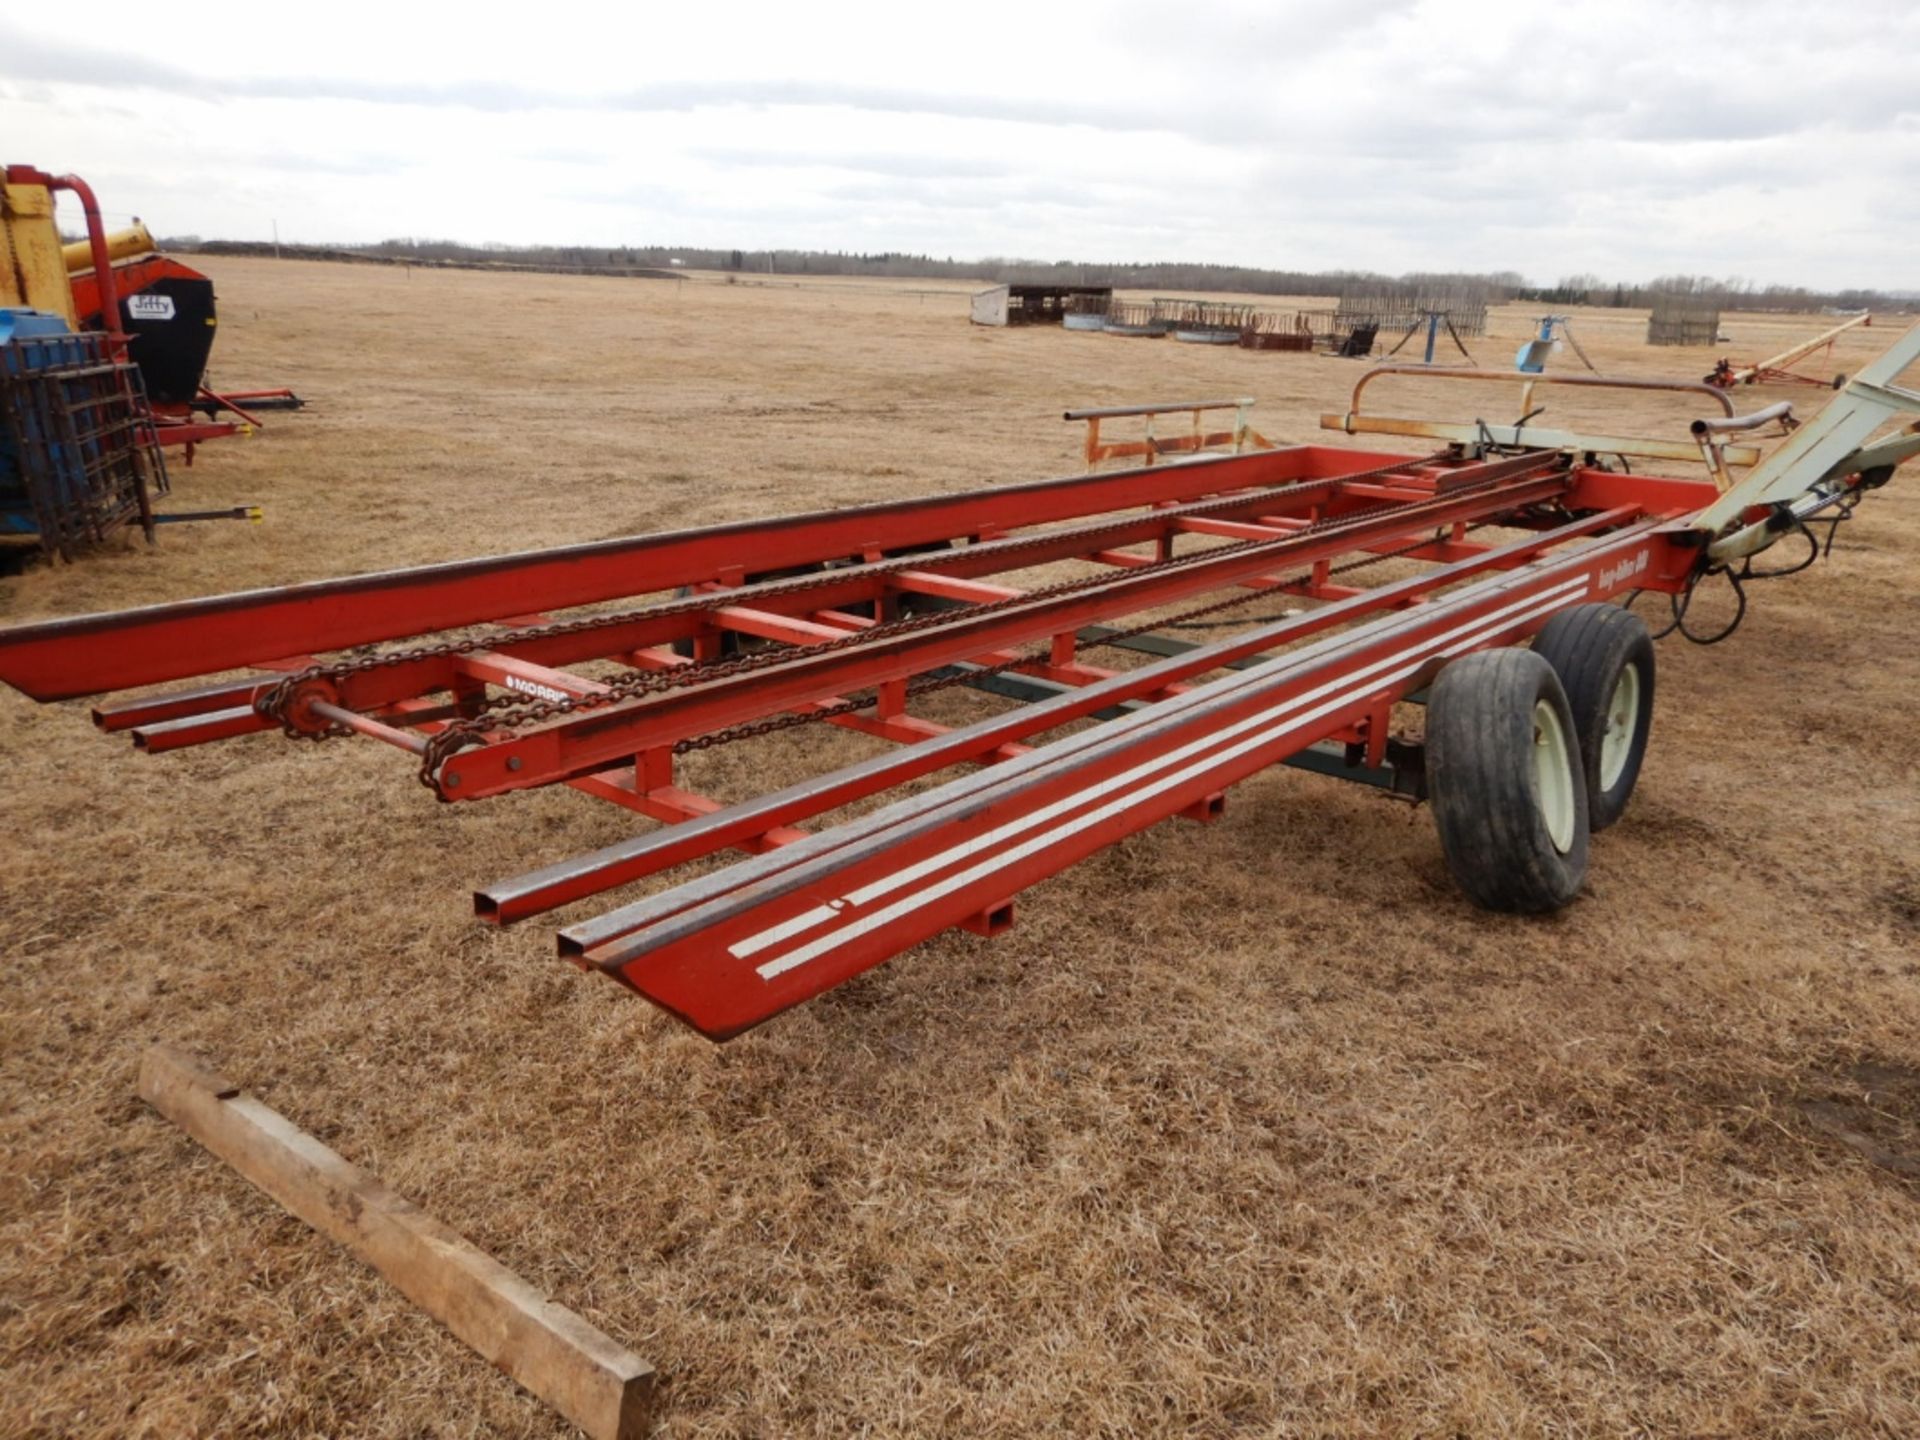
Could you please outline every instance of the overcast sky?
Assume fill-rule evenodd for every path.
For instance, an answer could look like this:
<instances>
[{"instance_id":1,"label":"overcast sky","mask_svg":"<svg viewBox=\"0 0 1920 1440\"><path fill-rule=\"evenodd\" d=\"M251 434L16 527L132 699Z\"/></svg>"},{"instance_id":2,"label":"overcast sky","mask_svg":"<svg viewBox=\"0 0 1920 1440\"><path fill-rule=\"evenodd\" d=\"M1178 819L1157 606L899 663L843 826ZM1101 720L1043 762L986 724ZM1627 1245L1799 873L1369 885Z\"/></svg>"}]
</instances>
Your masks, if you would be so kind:
<instances>
[{"instance_id":1,"label":"overcast sky","mask_svg":"<svg viewBox=\"0 0 1920 1440\"><path fill-rule=\"evenodd\" d=\"M1209 261L1289 268L1514 270L1541 282L1584 271L1626 280L1682 271L1830 287L1920 289L1920 4L1913 0L1675 0L1572 3L1273 0L1269 3L868 5L727 3L673 6L142 3L9 7L0 22L0 158L83 175L117 217L137 213L164 233L319 242L414 236L486 241L925 251L940 256Z\"/></svg>"}]
</instances>

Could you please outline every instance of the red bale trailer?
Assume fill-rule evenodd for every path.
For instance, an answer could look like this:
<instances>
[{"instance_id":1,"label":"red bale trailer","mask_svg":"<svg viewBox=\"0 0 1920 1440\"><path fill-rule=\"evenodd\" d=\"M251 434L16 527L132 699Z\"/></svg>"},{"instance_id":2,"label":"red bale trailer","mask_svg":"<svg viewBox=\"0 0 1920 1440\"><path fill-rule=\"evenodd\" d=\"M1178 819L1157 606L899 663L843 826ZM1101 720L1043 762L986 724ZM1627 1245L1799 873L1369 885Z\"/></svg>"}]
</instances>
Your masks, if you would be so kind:
<instances>
[{"instance_id":1,"label":"red bale trailer","mask_svg":"<svg viewBox=\"0 0 1920 1440\"><path fill-rule=\"evenodd\" d=\"M1676 383L1717 412L1681 439L1593 435L1542 428L1530 408L1536 384L1646 385L1594 377L1532 377L1515 426L1365 414L1360 393L1395 367L1363 376L1351 410L1322 422L1349 433L1421 438L1421 455L1298 446L310 583L0 630L0 679L41 702L140 691L99 705L96 723L155 753L273 731L311 740L355 736L393 746L440 801L465 804L557 782L670 824L483 889L473 899L481 921L508 925L732 847L749 858L560 930L560 954L629 987L714 1039L728 1039L954 925L991 935L1010 926L1018 894L1094 851L1169 817L1215 818L1232 784L1285 762L1428 800L1451 871L1477 902L1513 912L1551 911L1580 890L1590 834L1619 818L1637 779L1654 705L1654 636L1620 600L1642 592L1668 597L1670 628L1690 633L1686 606L1697 585L1759 579L1751 557L1790 536L1818 549L1809 525L1847 513L1920 448L1920 426L1885 434L1920 398L1893 383L1920 351L1917 327L1763 459L1741 433L1794 422L1784 406L1739 418L1722 390ZM823 722L901 744L746 801L725 805L678 784L680 755ZM995 697L982 719L948 728L914 712L928 693L965 686ZM1283 596L1292 609L1203 645L1169 632ZM1395 705L1425 701L1422 733L1394 732ZM856 819L821 825L831 811L880 797ZM1643 471L1705 461L1693 478Z\"/></svg>"}]
</instances>

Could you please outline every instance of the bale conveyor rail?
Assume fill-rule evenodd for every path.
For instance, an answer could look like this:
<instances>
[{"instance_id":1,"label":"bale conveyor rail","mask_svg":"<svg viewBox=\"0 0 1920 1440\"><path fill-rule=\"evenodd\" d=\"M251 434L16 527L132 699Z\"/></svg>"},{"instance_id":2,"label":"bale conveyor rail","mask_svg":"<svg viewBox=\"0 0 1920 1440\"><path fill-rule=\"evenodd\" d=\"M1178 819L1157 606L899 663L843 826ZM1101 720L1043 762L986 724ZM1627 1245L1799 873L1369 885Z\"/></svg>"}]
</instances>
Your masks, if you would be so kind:
<instances>
[{"instance_id":1,"label":"bale conveyor rail","mask_svg":"<svg viewBox=\"0 0 1920 1440\"><path fill-rule=\"evenodd\" d=\"M140 691L99 705L95 722L156 753L266 732L371 739L405 752L405 768L453 804L560 782L669 825L477 891L475 912L497 925L552 911L731 847L751 857L561 930L561 954L617 980L715 1039L729 1038L953 925L992 935L1009 925L1017 894L1102 847L1169 817L1214 818L1230 785L1284 761L1422 795L1421 753L1392 732L1393 711L1465 653L1522 643L1560 612L1642 591L1685 592L1708 559L1700 515L1727 505L1714 479L1623 473L1582 448L1454 444L1425 458L1306 446L574 546L33 624L0 632L0 679L40 701ZM688 752L813 722L900 743L754 798L725 805L684 785ZM1231 637L1197 645L1165 634L1169 620L1230 616L1249 601L1266 614ZM963 684L983 693L959 724L936 724L917 701ZM1801 446L1828 478L1841 472L1826 450ZM855 819L823 824L842 806L879 800ZM1736 505L1732 529L1762 523ZM1776 504L1785 481L1760 475Z\"/></svg>"}]
</instances>

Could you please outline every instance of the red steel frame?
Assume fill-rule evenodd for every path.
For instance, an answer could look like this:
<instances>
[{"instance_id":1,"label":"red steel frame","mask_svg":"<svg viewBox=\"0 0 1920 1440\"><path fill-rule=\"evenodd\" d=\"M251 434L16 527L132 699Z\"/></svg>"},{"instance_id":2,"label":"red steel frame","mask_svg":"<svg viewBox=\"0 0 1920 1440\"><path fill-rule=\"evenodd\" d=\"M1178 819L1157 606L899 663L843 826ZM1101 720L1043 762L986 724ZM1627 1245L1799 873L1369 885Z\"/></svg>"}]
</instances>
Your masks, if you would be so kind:
<instances>
[{"instance_id":1,"label":"red steel frame","mask_svg":"<svg viewBox=\"0 0 1920 1440\"><path fill-rule=\"evenodd\" d=\"M951 925L1005 929L1015 894L1106 844L1172 815L1212 818L1232 783L1331 740L1358 765L1379 767L1390 757L1389 713L1460 652L1522 641L1557 610L1639 589L1680 590L1696 567L1699 537L1677 522L1715 500L1713 482L1620 474L1548 450L1478 461L1302 447L643 537L263 591L0 630L0 679L42 701L249 672L101 706L96 722L158 752L279 728L312 735L353 732L408 751L442 800L467 801L559 781L674 825L485 889L474 900L482 919L509 924L731 846L755 858L560 932L562 955L611 976L715 1039L730 1037ZM712 738L823 710L830 723L906 744L859 763L729 807L678 785L675 756ZM1128 670L1093 665L1083 654L1085 629L1264 592L1305 597L1315 607ZM951 730L911 713L916 683L1011 669L1051 687L1052 697ZM972 763L945 783L835 827L800 828L847 803ZM1334 575L1388 557L1424 568L1363 590ZM315 666L316 654L411 641L347 665ZM652 674L660 684L596 705L611 682ZM555 707L510 725L496 707L511 698ZM777 641L776 648L726 660L728 636ZM1108 723L1039 744L1048 731L1120 709ZM443 749L449 724L464 727L464 747ZM1492 525L1523 533L1489 541L1472 537ZM947 608L900 618L929 597Z\"/></svg>"}]
</instances>

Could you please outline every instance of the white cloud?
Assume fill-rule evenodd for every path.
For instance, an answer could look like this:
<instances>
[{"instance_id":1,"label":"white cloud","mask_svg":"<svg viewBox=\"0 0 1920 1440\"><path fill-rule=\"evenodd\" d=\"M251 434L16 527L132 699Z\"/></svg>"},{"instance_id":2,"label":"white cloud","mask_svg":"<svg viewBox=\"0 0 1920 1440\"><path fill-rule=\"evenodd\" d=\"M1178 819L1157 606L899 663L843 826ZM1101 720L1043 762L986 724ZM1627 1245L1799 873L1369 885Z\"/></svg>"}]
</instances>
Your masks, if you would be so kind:
<instances>
[{"instance_id":1,"label":"white cloud","mask_svg":"<svg viewBox=\"0 0 1920 1440\"><path fill-rule=\"evenodd\" d=\"M889 5L801 7L746 0L724 7L490 12L340 4L321 11L205 3L189 25L152 25L148 6L96 5L103 50L34 18L0 21L0 127L15 159L86 175L111 211L141 213L160 232L338 241L411 234L482 240L926 250L940 255L1202 260L1295 268L1516 270L1543 280L1582 270L1626 279L1682 270L1824 286L1918 287L1907 238L1920 214L1920 104L1910 66L1920 47L1920 6L1877 1L1816 8L1782 0L1589 6L1299 0L1276 4L977 5L956 13Z\"/></svg>"}]
</instances>

